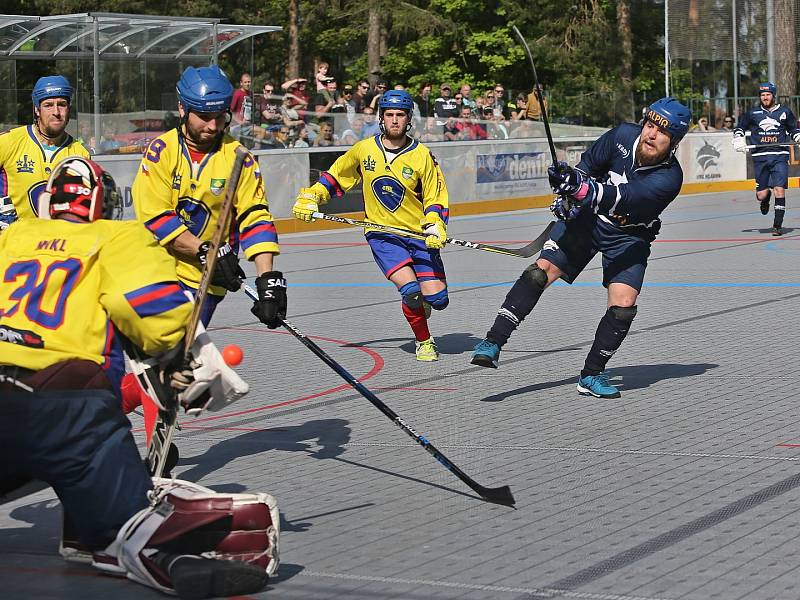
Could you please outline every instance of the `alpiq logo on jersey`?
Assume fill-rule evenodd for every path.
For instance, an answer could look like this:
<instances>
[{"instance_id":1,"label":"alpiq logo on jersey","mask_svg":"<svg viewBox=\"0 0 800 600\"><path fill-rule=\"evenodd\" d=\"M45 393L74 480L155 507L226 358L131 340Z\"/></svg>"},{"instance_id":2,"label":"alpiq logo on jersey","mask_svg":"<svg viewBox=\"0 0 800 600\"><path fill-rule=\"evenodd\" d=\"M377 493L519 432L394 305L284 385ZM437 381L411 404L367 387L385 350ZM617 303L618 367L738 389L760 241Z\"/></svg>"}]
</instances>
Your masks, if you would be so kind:
<instances>
[{"instance_id":1,"label":"alpiq logo on jersey","mask_svg":"<svg viewBox=\"0 0 800 600\"><path fill-rule=\"evenodd\" d=\"M530 152L525 153L491 154L476 156L477 183L493 183L498 182L540 179L546 176L546 166L543 161L543 152Z\"/></svg>"}]
</instances>

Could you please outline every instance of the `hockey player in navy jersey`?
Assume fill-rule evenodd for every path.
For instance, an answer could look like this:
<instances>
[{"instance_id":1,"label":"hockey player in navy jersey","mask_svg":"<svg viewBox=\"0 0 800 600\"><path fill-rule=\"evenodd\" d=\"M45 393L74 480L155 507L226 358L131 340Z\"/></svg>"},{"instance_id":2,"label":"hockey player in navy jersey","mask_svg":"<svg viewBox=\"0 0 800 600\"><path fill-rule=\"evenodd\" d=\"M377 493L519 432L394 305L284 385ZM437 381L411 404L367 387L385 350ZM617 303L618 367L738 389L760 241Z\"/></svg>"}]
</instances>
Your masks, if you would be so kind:
<instances>
[{"instance_id":1,"label":"hockey player in navy jersey","mask_svg":"<svg viewBox=\"0 0 800 600\"><path fill-rule=\"evenodd\" d=\"M636 302L642 286L651 244L660 230L659 215L679 193L683 180L682 170L674 154L677 145L687 132L691 116L689 109L673 98L662 98L648 107L643 124L624 123L601 136L583 155L575 169L562 161L548 169L550 183L558 197L550 208L559 219L537 261L524 271L507 295L486 338L476 346L472 359L474 365L497 368L500 350L517 327L531 311L547 287L559 277L571 284L597 253L602 253L603 284L607 289L608 307L598 326L594 341L579 377L577 388L581 394L604 398L616 398L621 395L604 374L606 363L621 345L637 312Z\"/></svg>"},{"instance_id":2,"label":"hockey player in navy jersey","mask_svg":"<svg viewBox=\"0 0 800 600\"><path fill-rule=\"evenodd\" d=\"M767 215L769 211L771 192L775 195L773 235L780 236L783 232L782 228L785 212L785 191L788 181L788 169L789 149L786 143L800 143L800 130L797 126L797 120L791 109L777 103L777 88L772 82L766 82L759 85L760 104L743 114L734 130L733 145L737 151L745 152L747 148L745 137L746 132L750 131L750 145L755 146L751 151L756 182L756 196L762 215Z\"/></svg>"}]
</instances>

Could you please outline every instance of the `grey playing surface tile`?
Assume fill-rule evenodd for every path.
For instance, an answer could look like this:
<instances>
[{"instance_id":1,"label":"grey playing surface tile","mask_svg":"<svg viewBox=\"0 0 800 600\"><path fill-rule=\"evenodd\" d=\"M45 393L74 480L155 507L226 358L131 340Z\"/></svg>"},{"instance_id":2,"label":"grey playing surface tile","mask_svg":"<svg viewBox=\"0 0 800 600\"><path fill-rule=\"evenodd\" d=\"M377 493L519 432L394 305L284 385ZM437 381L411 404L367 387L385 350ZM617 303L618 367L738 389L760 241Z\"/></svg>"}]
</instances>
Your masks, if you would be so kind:
<instances>
[{"instance_id":1,"label":"grey playing surface tile","mask_svg":"<svg viewBox=\"0 0 800 600\"><path fill-rule=\"evenodd\" d=\"M282 514L281 568L263 596L290 599L496 599L573 598L600 600L793 599L800 556L800 517L793 506L800 498L800 436L796 428L797 308L800 297L800 221L794 214L800 193L789 190L785 237L770 237L771 217L760 216L752 191L679 197L664 215L665 225L652 253L638 314L627 340L609 365L609 373L622 392L621 400L599 400L578 396L574 385L606 302L597 258L573 286L554 285L504 349L498 371L469 365L470 349L482 338L511 284L528 262L452 246L444 250L452 304L430 320L442 356L437 364L416 363L409 329L401 315L397 291L383 281L359 230L284 236L279 266L289 277L290 319L477 482L486 486L511 485L517 510L484 503L288 333L255 324L244 295L233 295L220 306L211 330L218 347L238 343L246 354L239 370L252 387L251 394L225 412L185 421L178 438L182 458L175 474L221 491L266 491L277 497ZM162 596L135 584L98 575L87 567L63 563L57 553L61 509L49 489L0 507L0 572L4 598L154 598ZM452 219L451 236L519 247L537 235L550 219L546 210ZM132 416L141 443L141 418Z\"/></svg>"}]
</instances>

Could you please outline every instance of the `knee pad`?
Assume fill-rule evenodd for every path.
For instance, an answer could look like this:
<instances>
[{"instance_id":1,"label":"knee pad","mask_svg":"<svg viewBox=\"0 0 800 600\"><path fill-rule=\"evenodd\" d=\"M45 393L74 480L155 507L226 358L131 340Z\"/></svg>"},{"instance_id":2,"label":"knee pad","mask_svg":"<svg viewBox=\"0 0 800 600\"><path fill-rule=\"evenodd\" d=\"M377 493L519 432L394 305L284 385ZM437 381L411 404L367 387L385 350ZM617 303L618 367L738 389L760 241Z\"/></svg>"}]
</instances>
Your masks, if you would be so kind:
<instances>
[{"instance_id":1,"label":"knee pad","mask_svg":"<svg viewBox=\"0 0 800 600\"><path fill-rule=\"evenodd\" d=\"M423 298L420 286L416 280L403 285L398 290L402 297L402 302L408 306L411 310L417 310L421 308L423 304Z\"/></svg>"},{"instance_id":2,"label":"knee pad","mask_svg":"<svg viewBox=\"0 0 800 600\"><path fill-rule=\"evenodd\" d=\"M546 272L539 267L537 263L534 263L524 270L521 278L525 279L530 284L544 291L548 283L548 278Z\"/></svg>"},{"instance_id":3,"label":"knee pad","mask_svg":"<svg viewBox=\"0 0 800 600\"><path fill-rule=\"evenodd\" d=\"M438 293L431 295L423 295L424 300L429 303L434 310L444 310L448 306L449 302L448 291L446 287Z\"/></svg>"},{"instance_id":4,"label":"knee pad","mask_svg":"<svg viewBox=\"0 0 800 600\"><path fill-rule=\"evenodd\" d=\"M628 325L633 321L637 313L637 306L636 305L629 307L611 306L608 310L615 319Z\"/></svg>"}]
</instances>

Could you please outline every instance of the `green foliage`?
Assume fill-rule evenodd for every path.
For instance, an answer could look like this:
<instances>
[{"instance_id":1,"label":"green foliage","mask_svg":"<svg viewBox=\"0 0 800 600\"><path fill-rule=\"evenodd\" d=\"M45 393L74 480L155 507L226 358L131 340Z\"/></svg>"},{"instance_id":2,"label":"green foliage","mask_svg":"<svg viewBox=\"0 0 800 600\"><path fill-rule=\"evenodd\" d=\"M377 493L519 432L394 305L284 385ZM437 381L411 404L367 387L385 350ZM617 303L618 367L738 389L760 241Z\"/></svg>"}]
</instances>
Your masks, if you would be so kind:
<instances>
[{"instance_id":1,"label":"green foliage","mask_svg":"<svg viewBox=\"0 0 800 600\"><path fill-rule=\"evenodd\" d=\"M414 91L423 82L459 84L466 82L480 88L500 81L510 93L531 91L533 80L526 55L510 28L515 23L526 37L534 55L539 77L551 98L553 118L608 126L615 118L613 105L621 89L616 17L617 0L470 0L375 0L370 4L354 0L299 0L299 29L302 69L306 77L313 77L314 61L325 60L331 64L331 72L344 82L367 76L367 26L369 7L378 7L385 31L386 53L380 58L384 77L392 83L403 83ZM5 12L27 14L66 14L100 10L116 12L224 18L228 22L284 26L283 32L263 35L237 45L219 59L235 83L242 71L252 71L257 87L266 77L280 84L285 76L288 45L287 24L289 0L80 0L13 0ZM635 102L640 103L663 94L663 27L663 5L649 0L629 0L633 41L633 70ZM692 87L683 80L684 74L674 73L676 93L687 94Z\"/></svg>"}]
</instances>

